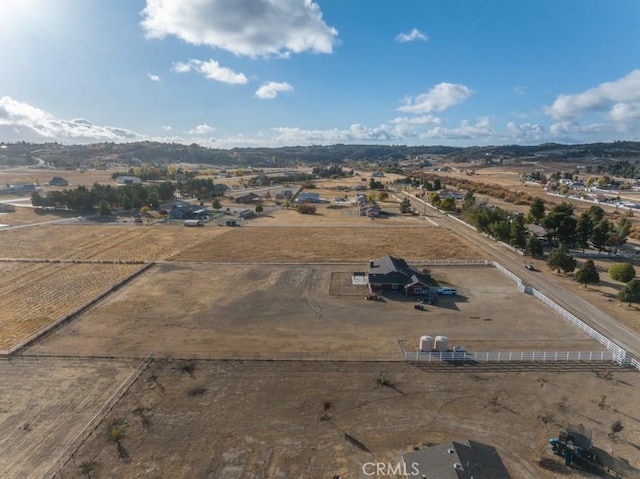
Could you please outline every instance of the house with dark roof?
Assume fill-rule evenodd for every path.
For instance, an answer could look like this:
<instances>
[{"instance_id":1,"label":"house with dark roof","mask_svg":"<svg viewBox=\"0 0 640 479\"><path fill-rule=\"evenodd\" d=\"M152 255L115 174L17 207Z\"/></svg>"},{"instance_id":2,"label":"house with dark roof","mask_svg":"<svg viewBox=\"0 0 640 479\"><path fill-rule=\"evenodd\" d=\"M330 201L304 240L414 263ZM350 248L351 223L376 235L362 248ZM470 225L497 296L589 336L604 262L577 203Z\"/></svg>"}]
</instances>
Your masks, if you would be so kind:
<instances>
[{"instance_id":1,"label":"house with dark roof","mask_svg":"<svg viewBox=\"0 0 640 479\"><path fill-rule=\"evenodd\" d=\"M373 293L386 291L403 293L407 295L424 295L431 296L431 290L429 286L431 279L429 274L413 268L408 265L404 259L394 257L387 255L375 260L371 260L369 264L368 281L370 291Z\"/></svg>"},{"instance_id":2,"label":"house with dark roof","mask_svg":"<svg viewBox=\"0 0 640 479\"><path fill-rule=\"evenodd\" d=\"M405 454L403 458L408 478L415 479L429 478L448 479L510 479L510 475L494 447L469 440L464 442L455 441L424 448L420 450Z\"/></svg>"}]
</instances>

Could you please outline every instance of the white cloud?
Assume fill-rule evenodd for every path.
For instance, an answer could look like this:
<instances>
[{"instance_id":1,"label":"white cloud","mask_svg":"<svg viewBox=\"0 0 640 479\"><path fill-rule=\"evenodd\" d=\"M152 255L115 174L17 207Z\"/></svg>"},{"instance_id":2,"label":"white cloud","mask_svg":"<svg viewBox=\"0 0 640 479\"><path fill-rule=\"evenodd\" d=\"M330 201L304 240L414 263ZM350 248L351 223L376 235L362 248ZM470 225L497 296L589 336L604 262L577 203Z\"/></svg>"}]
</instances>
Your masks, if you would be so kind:
<instances>
[{"instance_id":1,"label":"white cloud","mask_svg":"<svg viewBox=\"0 0 640 479\"><path fill-rule=\"evenodd\" d=\"M158 75L147 73L147 77L152 81L157 82L161 82L161 77Z\"/></svg>"},{"instance_id":2,"label":"white cloud","mask_svg":"<svg viewBox=\"0 0 640 479\"><path fill-rule=\"evenodd\" d=\"M636 69L625 76L615 81L602 83L581 93L570 95L564 94L558 95L553 104L545 109L545 113L557 120L575 120L591 112L606 111L615 103L614 109L617 109L617 113L612 110L611 115L614 120L617 114L629 108L628 105L640 102L640 69ZM621 116L626 119L626 114Z\"/></svg>"},{"instance_id":3,"label":"white cloud","mask_svg":"<svg viewBox=\"0 0 640 479\"><path fill-rule=\"evenodd\" d=\"M402 43L409 42L418 40L423 41L428 41L429 39L427 35L421 32L418 29L414 28L408 33L401 33L396 36L395 41Z\"/></svg>"},{"instance_id":4,"label":"white cloud","mask_svg":"<svg viewBox=\"0 0 640 479\"><path fill-rule=\"evenodd\" d=\"M421 94L414 98L407 97L403 101L404 105L397 109L400 111L419 114L434 111L442 111L469 98L475 92L463 85L443 82L436 85L428 92Z\"/></svg>"},{"instance_id":5,"label":"white cloud","mask_svg":"<svg viewBox=\"0 0 640 479\"><path fill-rule=\"evenodd\" d=\"M168 131L172 130L172 127L167 125L163 125L165 126L161 126L162 129L166 131Z\"/></svg>"},{"instance_id":6,"label":"white cloud","mask_svg":"<svg viewBox=\"0 0 640 479\"><path fill-rule=\"evenodd\" d=\"M0 131L12 141L56 141L64 143L86 143L110 141L116 142L125 141L142 141L145 137L127 129L116 127L95 125L86 119L74 119L70 120L58 119L45 111L28 104L20 102L8 96L0 97Z\"/></svg>"},{"instance_id":7,"label":"white cloud","mask_svg":"<svg viewBox=\"0 0 640 479\"><path fill-rule=\"evenodd\" d=\"M268 56L287 56L291 53L310 51L320 53L332 53L338 32L323 21L322 14L319 6L311 0L147 0L142 16L141 25L148 38L162 38L171 35L193 45L206 45L249 57Z\"/></svg>"},{"instance_id":8,"label":"white cloud","mask_svg":"<svg viewBox=\"0 0 640 479\"><path fill-rule=\"evenodd\" d=\"M285 82L267 82L259 87L257 91L255 92L255 96L262 99L272 99L276 97L279 92L283 92L292 91L293 87L289 84Z\"/></svg>"},{"instance_id":9,"label":"white cloud","mask_svg":"<svg viewBox=\"0 0 640 479\"><path fill-rule=\"evenodd\" d=\"M491 138L498 136L492 127L488 117L481 117L473 124L466 120L462 121L459 127L455 128L447 128L438 126L419 135L419 138L431 140L481 140Z\"/></svg>"},{"instance_id":10,"label":"white cloud","mask_svg":"<svg viewBox=\"0 0 640 479\"><path fill-rule=\"evenodd\" d=\"M191 59L187 62L179 62L174 64L171 71L178 73L186 73L191 71L195 71L203 75L205 78L225 83L234 84L246 84L248 81L247 77L243 74L234 72L230 69L222 66L215 60L203 61L194 59Z\"/></svg>"},{"instance_id":11,"label":"white cloud","mask_svg":"<svg viewBox=\"0 0 640 479\"><path fill-rule=\"evenodd\" d=\"M626 123L634 122L640 119L640 102L632 102L628 103L618 103L613 106L609 113L609 118L615 122Z\"/></svg>"},{"instance_id":12,"label":"white cloud","mask_svg":"<svg viewBox=\"0 0 640 479\"><path fill-rule=\"evenodd\" d=\"M524 141L541 140L544 138L545 133L545 129L542 125L529 123L518 124L510 121L507 125L507 130L515 139Z\"/></svg>"},{"instance_id":13,"label":"white cloud","mask_svg":"<svg viewBox=\"0 0 640 479\"><path fill-rule=\"evenodd\" d=\"M188 133L194 135L205 135L215 131L215 128L210 126L206 124L202 124L197 126L193 129L189 130Z\"/></svg>"}]
</instances>

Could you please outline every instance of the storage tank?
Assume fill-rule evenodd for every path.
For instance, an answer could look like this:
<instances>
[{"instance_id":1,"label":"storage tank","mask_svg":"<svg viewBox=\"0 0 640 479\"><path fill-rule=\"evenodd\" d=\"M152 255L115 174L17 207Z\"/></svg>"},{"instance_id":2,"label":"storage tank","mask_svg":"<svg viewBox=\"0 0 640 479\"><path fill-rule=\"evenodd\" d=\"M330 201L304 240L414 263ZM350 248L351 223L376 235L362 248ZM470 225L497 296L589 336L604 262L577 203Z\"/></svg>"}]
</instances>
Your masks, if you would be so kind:
<instances>
[{"instance_id":1,"label":"storage tank","mask_svg":"<svg viewBox=\"0 0 640 479\"><path fill-rule=\"evenodd\" d=\"M448 338L445 336L436 336L435 339L435 350L438 352L446 352L448 349Z\"/></svg>"},{"instance_id":2,"label":"storage tank","mask_svg":"<svg viewBox=\"0 0 640 479\"><path fill-rule=\"evenodd\" d=\"M420 351L423 352L429 352L433 351L433 338L434 337L425 335L420 337Z\"/></svg>"}]
</instances>

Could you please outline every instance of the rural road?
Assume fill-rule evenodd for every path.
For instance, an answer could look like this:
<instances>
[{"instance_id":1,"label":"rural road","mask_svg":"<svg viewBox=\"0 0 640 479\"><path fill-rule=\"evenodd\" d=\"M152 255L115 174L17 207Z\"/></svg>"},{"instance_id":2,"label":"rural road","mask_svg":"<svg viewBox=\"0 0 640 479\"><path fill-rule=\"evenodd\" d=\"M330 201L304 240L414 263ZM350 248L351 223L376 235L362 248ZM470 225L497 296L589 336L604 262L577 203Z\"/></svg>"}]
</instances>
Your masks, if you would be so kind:
<instances>
[{"instance_id":1,"label":"rural road","mask_svg":"<svg viewBox=\"0 0 640 479\"><path fill-rule=\"evenodd\" d=\"M538 290L597 331L627 351L627 356L631 356L636 359L640 359L640 334L617 322L616 320L575 295L554 280L539 272L532 272L525 269L523 258L505 247L435 209L422 200L403 191L403 194L408 195L415 207L427 212L428 219L461 235L487 254L491 258L522 279L525 284L533 287ZM426 211L425 205L429 207Z\"/></svg>"}]
</instances>

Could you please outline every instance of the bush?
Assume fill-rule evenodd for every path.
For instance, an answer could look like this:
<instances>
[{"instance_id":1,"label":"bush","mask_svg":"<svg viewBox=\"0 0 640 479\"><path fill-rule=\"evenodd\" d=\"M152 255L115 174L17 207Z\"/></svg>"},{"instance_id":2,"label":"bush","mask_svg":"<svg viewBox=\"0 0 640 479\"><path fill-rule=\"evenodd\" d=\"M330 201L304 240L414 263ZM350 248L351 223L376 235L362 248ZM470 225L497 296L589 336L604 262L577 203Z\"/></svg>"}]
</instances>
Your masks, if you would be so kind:
<instances>
[{"instance_id":1,"label":"bush","mask_svg":"<svg viewBox=\"0 0 640 479\"><path fill-rule=\"evenodd\" d=\"M305 203L298 206L297 211L301 214L315 214L316 212L316 207Z\"/></svg>"},{"instance_id":2,"label":"bush","mask_svg":"<svg viewBox=\"0 0 640 479\"><path fill-rule=\"evenodd\" d=\"M615 263L609 268L608 273L613 280L622 282L627 283L636 277L635 267L629 263Z\"/></svg>"}]
</instances>

